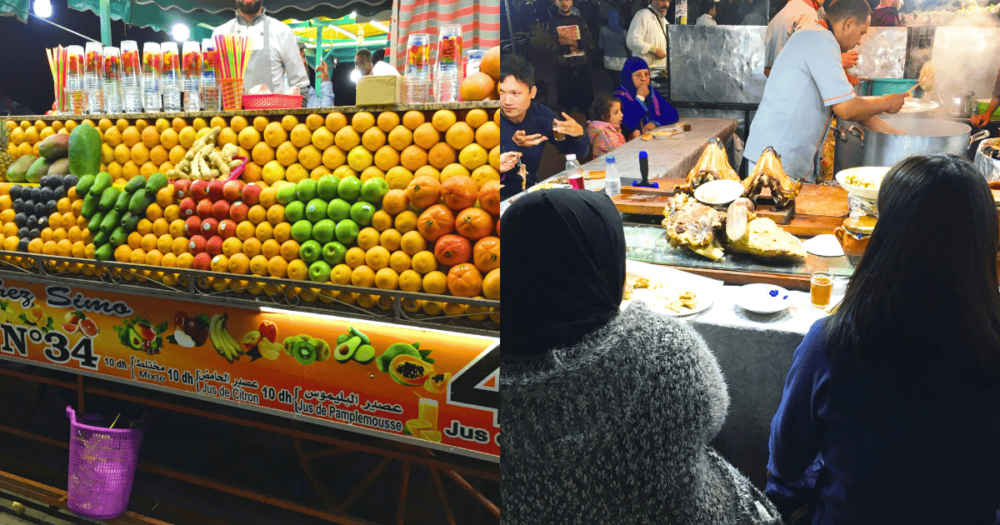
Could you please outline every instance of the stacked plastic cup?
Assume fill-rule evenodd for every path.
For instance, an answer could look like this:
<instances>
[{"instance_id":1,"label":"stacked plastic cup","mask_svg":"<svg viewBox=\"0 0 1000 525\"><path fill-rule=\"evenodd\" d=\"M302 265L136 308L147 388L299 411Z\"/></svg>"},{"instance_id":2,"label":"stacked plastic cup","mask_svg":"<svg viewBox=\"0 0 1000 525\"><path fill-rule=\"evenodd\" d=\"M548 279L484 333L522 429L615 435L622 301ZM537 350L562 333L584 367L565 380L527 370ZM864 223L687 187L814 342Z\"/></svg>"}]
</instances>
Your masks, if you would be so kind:
<instances>
[{"instance_id":1,"label":"stacked plastic cup","mask_svg":"<svg viewBox=\"0 0 1000 525\"><path fill-rule=\"evenodd\" d=\"M122 113L122 94L121 71L122 67L120 52L117 47L105 47L103 51L102 90L104 98L105 112L111 114Z\"/></svg>"},{"instance_id":2,"label":"stacked plastic cup","mask_svg":"<svg viewBox=\"0 0 1000 525\"><path fill-rule=\"evenodd\" d=\"M103 64L103 45L99 42L87 42L85 47L84 82L84 88L87 93L88 105L88 112L92 114L98 114L103 112L102 76Z\"/></svg>"},{"instance_id":3,"label":"stacked plastic cup","mask_svg":"<svg viewBox=\"0 0 1000 525\"><path fill-rule=\"evenodd\" d=\"M200 83L202 72L202 55L199 42L189 41L185 41L182 47L183 51L181 65L182 83L182 90L184 94L184 110L189 112L200 111L201 107L200 92Z\"/></svg>"},{"instance_id":4,"label":"stacked plastic cup","mask_svg":"<svg viewBox=\"0 0 1000 525\"><path fill-rule=\"evenodd\" d=\"M409 35L407 46L407 58L404 82L406 93L406 102L410 104L425 103L430 102L431 75L430 52L431 45L430 40L430 35L426 33L414 33Z\"/></svg>"},{"instance_id":5,"label":"stacked plastic cup","mask_svg":"<svg viewBox=\"0 0 1000 525\"><path fill-rule=\"evenodd\" d=\"M461 81L462 47L462 26L455 24L441 26L438 48L437 63L435 75L435 93L437 102L457 102L459 98L459 86Z\"/></svg>"},{"instance_id":6,"label":"stacked plastic cup","mask_svg":"<svg viewBox=\"0 0 1000 525\"><path fill-rule=\"evenodd\" d=\"M160 90L160 78L162 70L162 55L159 43L145 42L143 48L142 71L143 107L148 112L160 112L162 104Z\"/></svg>"},{"instance_id":7,"label":"stacked plastic cup","mask_svg":"<svg viewBox=\"0 0 1000 525\"><path fill-rule=\"evenodd\" d=\"M123 99L123 108L126 113L138 113L142 111L142 107L140 75L141 70L138 46L136 41L123 41L121 44L121 76Z\"/></svg>"},{"instance_id":8,"label":"stacked plastic cup","mask_svg":"<svg viewBox=\"0 0 1000 525\"><path fill-rule=\"evenodd\" d=\"M178 112L182 111L181 89L180 81L181 77L180 70L180 58L176 42L166 42L161 44L162 58L161 90L163 99L164 112Z\"/></svg>"},{"instance_id":9,"label":"stacked plastic cup","mask_svg":"<svg viewBox=\"0 0 1000 525\"><path fill-rule=\"evenodd\" d=\"M202 42L202 68L201 81L202 101L205 111L219 111L221 108L221 93L219 85L218 66L219 60L213 39L204 39Z\"/></svg>"},{"instance_id":10,"label":"stacked plastic cup","mask_svg":"<svg viewBox=\"0 0 1000 525\"><path fill-rule=\"evenodd\" d=\"M67 72L66 87L70 103L69 111L74 114L84 114L87 110L87 98L83 83L85 64L85 55L83 46L74 45L68 46L67 53Z\"/></svg>"}]
</instances>

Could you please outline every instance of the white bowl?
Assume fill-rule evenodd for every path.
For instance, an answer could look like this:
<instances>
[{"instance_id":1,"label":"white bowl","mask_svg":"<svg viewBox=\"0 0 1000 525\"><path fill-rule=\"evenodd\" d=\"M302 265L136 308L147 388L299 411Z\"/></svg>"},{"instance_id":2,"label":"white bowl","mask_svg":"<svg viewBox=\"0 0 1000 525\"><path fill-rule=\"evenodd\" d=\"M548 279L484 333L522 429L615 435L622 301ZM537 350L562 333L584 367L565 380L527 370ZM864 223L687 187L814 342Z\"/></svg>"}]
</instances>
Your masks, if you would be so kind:
<instances>
[{"instance_id":1,"label":"white bowl","mask_svg":"<svg viewBox=\"0 0 1000 525\"><path fill-rule=\"evenodd\" d=\"M726 180L715 180L703 184L696 189L694 195L697 200L709 205L725 205L732 202L743 194L744 190L742 183L740 181Z\"/></svg>"},{"instance_id":2,"label":"white bowl","mask_svg":"<svg viewBox=\"0 0 1000 525\"><path fill-rule=\"evenodd\" d=\"M787 309L792 303L792 298L789 291L779 286L770 285L761 283L755 283L742 286L736 295L735 304L747 311L760 314L772 314Z\"/></svg>"},{"instance_id":3,"label":"white bowl","mask_svg":"<svg viewBox=\"0 0 1000 525\"><path fill-rule=\"evenodd\" d=\"M845 182L848 175L852 173L862 173L877 174L883 177L892 167L884 167L867 166L863 167L856 167L843 170L836 174L836 179L842 188L854 195L860 198L873 201L877 200L879 189L863 188L851 185Z\"/></svg>"}]
</instances>

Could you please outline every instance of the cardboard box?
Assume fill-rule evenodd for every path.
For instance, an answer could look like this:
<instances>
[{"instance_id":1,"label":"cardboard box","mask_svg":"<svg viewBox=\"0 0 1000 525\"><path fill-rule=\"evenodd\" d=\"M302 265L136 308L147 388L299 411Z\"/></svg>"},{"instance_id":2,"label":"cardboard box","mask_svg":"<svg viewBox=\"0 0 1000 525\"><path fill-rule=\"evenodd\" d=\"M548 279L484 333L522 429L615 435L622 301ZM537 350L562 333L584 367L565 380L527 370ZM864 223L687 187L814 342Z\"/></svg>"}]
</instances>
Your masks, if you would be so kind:
<instances>
[{"instance_id":1,"label":"cardboard box","mask_svg":"<svg viewBox=\"0 0 1000 525\"><path fill-rule=\"evenodd\" d=\"M366 76L359 79L356 90L356 105L394 105L403 103L403 77L392 75L384 76Z\"/></svg>"}]
</instances>

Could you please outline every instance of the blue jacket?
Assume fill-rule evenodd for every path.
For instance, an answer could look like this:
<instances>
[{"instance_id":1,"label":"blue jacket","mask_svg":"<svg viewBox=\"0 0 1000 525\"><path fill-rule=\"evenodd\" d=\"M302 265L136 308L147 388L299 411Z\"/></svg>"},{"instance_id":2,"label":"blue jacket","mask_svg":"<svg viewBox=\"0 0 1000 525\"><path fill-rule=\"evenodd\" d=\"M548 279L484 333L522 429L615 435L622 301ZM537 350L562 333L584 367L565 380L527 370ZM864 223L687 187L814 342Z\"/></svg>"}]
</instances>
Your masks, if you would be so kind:
<instances>
[{"instance_id":1,"label":"blue jacket","mask_svg":"<svg viewBox=\"0 0 1000 525\"><path fill-rule=\"evenodd\" d=\"M563 155L574 153L582 164L589 152L590 144L586 131L581 137L566 136L564 141L554 141L553 120L558 117L551 109L539 103L532 102L527 110L524 120L515 124L502 115L501 120L501 152L519 151L523 153L521 160L527 167L526 188L530 188L539 181L537 174L546 144L551 144ZM512 170L501 174L502 181L501 196L507 198L521 191L521 180L516 167ZM514 143L513 136L516 130L524 130L526 135L542 134L548 139L533 147L521 148ZM564 118L559 116L560 121Z\"/></svg>"},{"instance_id":2,"label":"blue jacket","mask_svg":"<svg viewBox=\"0 0 1000 525\"><path fill-rule=\"evenodd\" d=\"M811 507L808 524L966 524L995 525L1000 517L1000 386L984 387L945 367L936 383L926 390L901 388L899 375L884 358L866 357L864 369L857 369L854 348L829 348L825 331L826 319L816 323L796 350L785 384L782 400L771 424L769 475L766 492L786 519L807 502Z\"/></svg>"},{"instance_id":3,"label":"blue jacket","mask_svg":"<svg viewBox=\"0 0 1000 525\"><path fill-rule=\"evenodd\" d=\"M321 84L321 92L322 98L317 96L314 87L310 85L307 104L306 108L330 107L334 106L334 95L331 81L323 81Z\"/></svg>"}]
</instances>

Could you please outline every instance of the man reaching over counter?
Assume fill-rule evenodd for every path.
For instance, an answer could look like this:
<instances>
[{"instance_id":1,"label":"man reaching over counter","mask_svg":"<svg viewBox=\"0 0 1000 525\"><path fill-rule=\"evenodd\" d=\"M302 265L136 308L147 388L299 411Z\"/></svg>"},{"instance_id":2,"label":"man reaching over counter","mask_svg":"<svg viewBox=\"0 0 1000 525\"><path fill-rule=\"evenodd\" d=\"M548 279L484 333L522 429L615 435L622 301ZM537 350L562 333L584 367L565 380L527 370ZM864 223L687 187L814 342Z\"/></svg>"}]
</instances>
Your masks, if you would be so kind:
<instances>
[{"instance_id":1,"label":"man reaching over counter","mask_svg":"<svg viewBox=\"0 0 1000 525\"><path fill-rule=\"evenodd\" d=\"M980 128L987 124L991 119L993 114L1000 106L1000 71L998 71L996 81L992 93L992 97L987 110L983 114L975 115L970 119L973 125Z\"/></svg>"},{"instance_id":2,"label":"man reaching over counter","mask_svg":"<svg viewBox=\"0 0 1000 525\"><path fill-rule=\"evenodd\" d=\"M515 55L505 55L501 62L499 90L501 105L501 174L501 198L507 198L522 191L522 179L519 173L522 163L526 171L524 177L525 189L534 185L538 180L537 175L546 141L550 141L561 154L576 154L578 159L584 159L589 151L589 140L581 125L563 112L564 120L559 120L551 109L541 104L532 102L537 92L533 67L522 57ZM508 153L520 153L520 155L508 155Z\"/></svg>"},{"instance_id":3,"label":"man reaching over counter","mask_svg":"<svg viewBox=\"0 0 1000 525\"><path fill-rule=\"evenodd\" d=\"M778 56L793 34L800 29L821 20L820 13L825 0L788 0L786 6L781 9L767 25L765 40L765 51L764 74L768 78L772 68ZM849 50L843 53L841 57L843 69L850 68L857 64L858 58L858 52Z\"/></svg>"},{"instance_id":4,"label":"man reaching over counter","mask_svg":"<svg viewBox=\"0 0 1000 525\"><path fill-rule=\"evenodd\" d=\"M884 112L896 113L902 108L906 94L887 95L870 101L857 97L841 64L841 53L853 49L868 31L871 11L865 0L838 0L830 6L825 18L828 29L815 22L796 31L776 60L756 115L752 123L744 154L749 163L748 173L752 171L755 163L766 147L772 146L781 157L782 167L788 176L799 179L815 180L815 157L828 126L831 108L837 118L857 122L870 129L886 133L899 133L876 116Z\"/></svg>"}]
</instances>

